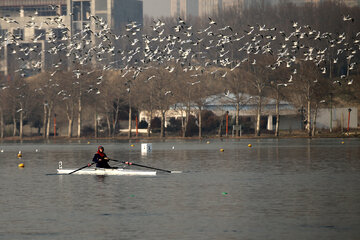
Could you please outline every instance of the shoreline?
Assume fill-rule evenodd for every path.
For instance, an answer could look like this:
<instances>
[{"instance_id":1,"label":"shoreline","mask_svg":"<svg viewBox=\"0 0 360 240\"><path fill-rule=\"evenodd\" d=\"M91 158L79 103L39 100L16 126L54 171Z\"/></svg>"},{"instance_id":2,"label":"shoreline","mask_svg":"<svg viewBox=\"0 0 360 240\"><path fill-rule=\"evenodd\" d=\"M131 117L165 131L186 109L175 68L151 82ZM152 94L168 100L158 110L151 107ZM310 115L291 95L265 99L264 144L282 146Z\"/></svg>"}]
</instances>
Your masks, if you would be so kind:
<instances>
[{"instance_id":1,"label":"shoreline","mask_svg":"<svg viewBox=\"0 0 360 240\"><path fill-rule=\"evenodd\" d=\"M145 136L134 136L130 138L127 136L105 137L97 137L97 138L89 136L80 137L76 137L56 136L57 137L52 136L48 138L44 138L43 136L25 136L21 138L18 136L5 137L0 140L0 142L7 141L34 141L45 140L43 141L52 140L69 140L67 141L76 140L130 140L128 141L137 140L166 140L170 139L185 140L195 140L218 139L291 139L308 138L306 139L319 138L360 138L360 133L356 131L357 132L343 133L330 133L318 134L314 136L309 136L305 133L301 134L284 134L276 137L272 134L263 134L260 136L255 136L252 134L244 134L240 137L241 136L218 136L214 135L204 136L200 138L197 136L188 137L174 136L166 136L162 138L159 136L153 136L149 137Z\"/></svg>"}]
</instances>

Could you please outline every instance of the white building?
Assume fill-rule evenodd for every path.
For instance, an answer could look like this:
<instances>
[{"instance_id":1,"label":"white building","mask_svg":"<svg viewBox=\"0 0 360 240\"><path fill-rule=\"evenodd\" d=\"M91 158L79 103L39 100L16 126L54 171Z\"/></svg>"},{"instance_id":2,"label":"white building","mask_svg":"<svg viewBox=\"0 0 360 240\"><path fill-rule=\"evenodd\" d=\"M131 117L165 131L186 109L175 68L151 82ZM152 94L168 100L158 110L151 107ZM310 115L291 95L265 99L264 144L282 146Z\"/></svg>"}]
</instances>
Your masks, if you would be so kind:
<instances>
[{"instance_id":1,"label":"white building","mask_svg":"<svg viewBox=\"0 0 360 240\"><path fill-rule=\"evenodd\" d=\"M317 111L316 124L316 129L347 129L348 120L350 129L354 129L358 128L358 111L356 107L336 108L330 109L322 108ZM305 118L303 114L304 109L297 109L291 104L285 101L280 101L279 106L280 119L279 126L279 130L303 130L305 126L304 122ZM210 96L205 102L204 110L211 110L218 116L222 116L227 113L235 118L236 114L236 106L233 93L227 96L221 95ZM246 94L242 94L239 109L240 122L245 120L250 121L254 128L256 123L257 101L257 97ZM262 108L261 115L262 129L266 129L271 131L275 130L276 118L276 99L264 98L262 102ZM183 104L177 104L166 112L165 127L170 119L171 118L184 119L186 115L186 108L181 106ZM148 111L141 111L139 118L141 120L150 121L150 116ZM198 110L195 106L191 106L191 115L197 116ZM153 118L161 116L160 111L153 111ZM351 109L350 118L348 118L348 109Z\"/></svg>"}]
</instances>

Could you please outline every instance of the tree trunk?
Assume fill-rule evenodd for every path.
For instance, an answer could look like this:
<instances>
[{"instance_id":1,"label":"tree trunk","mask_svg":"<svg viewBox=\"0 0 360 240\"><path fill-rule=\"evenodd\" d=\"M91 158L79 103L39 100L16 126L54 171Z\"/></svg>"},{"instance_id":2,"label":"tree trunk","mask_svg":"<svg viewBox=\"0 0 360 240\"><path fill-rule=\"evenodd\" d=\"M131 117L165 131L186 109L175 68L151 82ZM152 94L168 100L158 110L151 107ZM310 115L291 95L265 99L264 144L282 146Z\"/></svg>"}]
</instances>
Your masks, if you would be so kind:
<instances>
[{"instance_id":1,"label":"tree trunk","mask_svg":"<svg viewBox=\"0 0 360 240\"><path fill-rule=\"evenodd\" d=\"M129 101L130 105L129 103L129 118L128 129L129 129L128 133L128 137L131 138L132 136L132 131L131 133L132 127L132 121L131 117L132 113L131 104Z\"/></svg>"},{"instance_id":2,"label":"tree trunk","mask_svg":"<svg viewBox=\"0 0 360 240\"><path fill-rule=\"evenodd\" d=\"M236 111L235 124L238 128L239 126L239 120L240 104L240 100L238 100L238 102L236 104ZM235 132L235 136L240 136L240 131L242 130L236 130Z\"/></svg>"},{"instance_id":3,"label":"tree trunk","mask_svg":"<svg viewBox=\"0 0 360 240\"><path fill-rule=\"evenodd\" d=\"M50 130L51 116L52 108L52 104L49 104L48 110L47 123L46 131L47 129L46 134L46 138L49 138L50 134Z\"/></svg>"},{"instance_id":4,"label":"tree trunk","mask_svg":"<svg viewBox=\"0 0 360 240\"><path fill-rule=\"evenodd\" d=\"M311 102L309 98L307 101L307 124L306 128L308 133L308 136L311 136Z\"/></svg>"},{"instance_id":5,"label":"tree trunk","mask_svg":"<svg viewBox=\"0 0 360 240\"><path fill-rule=\"evenodd\" d=\"M21 110L19 116L20 114L19 119L19 126L20 124L19 129L19 136L21 140L23 137L23 110Z\"/></svg>"},{"instance_id":6,"label":"tree trunk","mask_svg":"<svg viewBox=\"0 0 360 240\"><path fill-rule=\"evenodd\" d=\"M259 97L257 110L257 114L256 129L256 133L255 131L256 136L260 136L260 129L261 113L261 109L262 105L261 104L262 98L260 94Z\"/></svg>"},{"instance_id":7,"label":"tree trunk","mask_svg":"<svg viewBox=\"0 0 360 240\"><path fill-rule=\"evenodd\" d=\"M312 134L312 136L315 136L316 127L316 123L317 117L318 106L316 104L313 118Z\"/></svg>"},{"instance_id":8,"label":"tree trunk","mask_svg":"<svg viewBox=\"0 0 360 240\"><path fill-rule=\"evenodd\" d=\"M46 138L47 128L47 113L48 107L47 103L44 103L44 109L43 124L43 137Z\"/></svg>"},{"instance_id":9,"label":"tree trunk","mask_svg":"<svg viewBox=\"0 0 360 240\"><path fill-rule=\"evenodd\" d=\"M275 136L278 137L279 135L279 120L280 116L279 111L279 91L277 86L276 104L276 121L275 132Z\"/></svg>"},{"instance_id":10,"label":"tree trunk","mask_svg":"<svg viewBox=\"0 0 360 240\"><path fill-rule=\"evenodd\" d=\"M198 125L199 129L199 137L201 140L202 136L202 118L201 114L202 110L201 106L199 106L199 110L198 123L199 127Z\"/></svg>"},{"instance_id":11,"label":"tree trunk","mask_svg":"<svg viewBox=\"0 0 360 240\"><path fill-rule=\"evenodd\" d=\"M2 107L0 107L0 138L3 139L4 137L4 130L5 126L4 125L4 119Z\"/></svg>"},{"instance_id":12,"label":"tree trunk","mask_svg":"<svg viewBox=\"0 0 360 240\"><path fill-rule=\"evenodd\" d=\"M150 111L150 118L147 129L147 136L150 137L151 133L150 134L151 128L151 122L153 113L152 115L152 108Z\"/></svg>"},{"instance_id":13,"label":"tree trunk","mask_svg":"<svg viewBox=\"0 0 360 240\"><path fill-rule=\"evenodd\" d=\"M113 125L113 129L112 136L115 137L116 132L116 128L118 121L119 110L120 102L120 98L117 98L116 108L115 111Z\"/></svg>"},{"instance_id":14,"label":"tree trunk","mask_svg":"<svg viewBox=\"0 0 360 240\"><path fill-rule=\"evenodd\" d=\"M13 115L13 136L16 136L17 128L16 121L16 117L14 112Z\"/></svg>"},{"instance_id":15,"label":"tree trunk","mask_svg":"<svg viewBox=\"0 0 360 240\"><path fill-rule=\"evenodd\" d=\"M97 113L96 108L95 106L94 121L94 137L97 138L98 136L98 128L97 117Z\"/></svg>"},{"instance_id":16,"label":"tree trunk","mask_svg":"<svg viewBox=\"0 0 360 240\"><path fill-rule=\"evenodd\" d=\"M186 113L185 122L183 126L183 137L185 137L188 135L186 134L189 120L190 114L190 102L188 102L186 109Z\"/></svg>"},{"instance_id":17,"label":"tree trunk","mask_svg":"<svg viewBox=\"0 0 360 240\"><path fill-rule=\"evenodd\" d=\"M108 137L111 137L112 133L111 132L111 126L110 119L108 114L106 114L106 117L108 129Z\"/></svg>"},{"instance_id":18,"label":"tree trunk","mask_svg":"<svg viewBox=\"0 0 360 240\"><path fill-rule=\"evenodd\" d=\"M68 137L71 138L72 136L72 131L73 123L73 119L71 118L72 119L68 119Z\"/></svg>"},{"instance_id":19,"label":"tree trunk","mask_svg":"<svg viewBox=\"0 0 360 240\"><path fill-rule=\"evenodd\" d=\"M307 124L306 128L308 133L308 136L311 136L311 103L310 88L310 83L308 79L307 90Z\"/></svg>"},{"instance_id":20,"label":"tree trunk","mask_svg":"<svg viewBox=\"0 0 360 240\"><path fill-rule=\"evenodd\" d=\"M165 137L165 115L166 111L162 110L161 111L161 128L160 137L163 138Z\"/></svg>"},{"instance_id":21,"label":"tree trunk","mask_svg":"<svg viewBox=\"0 0 360 240\"><path fill-rule=\"evenodd\" d=\"M78 130L77 137L81 137L81 122L82 108L81 93L80 93L78 101Z\"/></svg>"},{"instance_id":22,"label":"tree trunk","mask_svg":"<svg viewBox=\"0 0 360 240\"><path fill-rule=\"evenodd\" d=\"M69 106L69 104L66 104L66 110L68 111L66 111L68 122L68 137L71 138L72 136L73 121L74 117L74 110L73 106Z\"/></svg>"},{"instance_id":23,"label":"tree trunk","mask_svg":"<svg viewBox=\"0 0 360 240\"><path fill-rule=\"evenodd\" d=\"M222 129L224 118L224 116L222 116L220 122L220 124L218 132L218 136L221 137L222 137Z\"/></svg>"},{"instance_id":24,"label":"tree trunk","mask_svg":"<svg viewBox=\"0 0 360 240\"><path fill-rule=\"evenodd\" d=\"M108 137L111 137L111 126L109 114L109 110L108 105L106 100L104 105L105 105L106 116L106 120L108 129Z\"/></svg>"}]
</instances>

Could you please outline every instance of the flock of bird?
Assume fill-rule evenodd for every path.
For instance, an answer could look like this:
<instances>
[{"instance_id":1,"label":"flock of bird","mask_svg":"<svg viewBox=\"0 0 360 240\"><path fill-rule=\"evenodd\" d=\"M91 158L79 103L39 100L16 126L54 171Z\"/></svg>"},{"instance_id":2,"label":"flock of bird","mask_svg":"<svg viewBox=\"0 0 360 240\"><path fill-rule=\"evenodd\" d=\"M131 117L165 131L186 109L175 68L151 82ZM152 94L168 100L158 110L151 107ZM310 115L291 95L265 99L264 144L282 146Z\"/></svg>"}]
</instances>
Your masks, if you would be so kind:
<instances>
[{"instance_id":1,"label":"flock of bird","mask_svg":"<svg viewBox=\"0 0 360 240\"><path fill-rule=\"evenodd\" d=\"M188 24L182 19L178 18L174 26L170 26L161 20L155 20L148 30L141 28L141 24L133 22L127 24L122 34L118 35L112 30L105 20L97 16L91 16L89 23L73 35L61 16L47 17L45 21L37 21L36 16L29 16L29 21L22 27L17 21L9 17L0 17L0 21L4 21L16 28L31 28L38 30L38 34L32 38L30 44L23 44L20 36L10 31L0 37L0 50L6 46L9 52L20 62L20 66L16 71L24 77L29 69L40 71L44 68L41 56L45 54L53 56L51 66L46 67L51 69L50 79L64 68L66 62L70 62L74 67L75 85L80 76L94 73L94 62L101 67L98 75L94 77L97 84L89 85L86 92L94 91L101 94L97 86L102 84L104 73L109 70L121 70L121 77L127 78L131 81L137 78L140 74L151 68L162 68L172 74L177 74L181 71L188 74L190 87L205 81L200 76L206 74L214 75L220 79L225 78L232 72L244 65L257 65L261 59L260 56L270 55L273 62L265 66L270 71L289 69L289 77L278 83L285 87L294 83L295 76L300 73L297 67L299 62L313 62L322 74L328 75L331 68L340 63L346 63L346 73L336 76L334 83L340 84L353 84L350 73L355 69L360 49L360 31L353 36L348 36L344 33L321 32L308 25L302 25L292 20L289 32L261 24L249 25L244 30L235 32L236 26L219 26L214 19L208 18L208 24L199 30ZM349 16L343 16L343 24L352 24L355 20ZM42 49L38 43L44 39L50 48ZM67 100L69 93L62 89L58 94ZM153 73L146 77L145 83L157 78ZM40 31L47 25L54 29ZM171 93L169 88L164 95Z\"/></svg>"}]
</instances>

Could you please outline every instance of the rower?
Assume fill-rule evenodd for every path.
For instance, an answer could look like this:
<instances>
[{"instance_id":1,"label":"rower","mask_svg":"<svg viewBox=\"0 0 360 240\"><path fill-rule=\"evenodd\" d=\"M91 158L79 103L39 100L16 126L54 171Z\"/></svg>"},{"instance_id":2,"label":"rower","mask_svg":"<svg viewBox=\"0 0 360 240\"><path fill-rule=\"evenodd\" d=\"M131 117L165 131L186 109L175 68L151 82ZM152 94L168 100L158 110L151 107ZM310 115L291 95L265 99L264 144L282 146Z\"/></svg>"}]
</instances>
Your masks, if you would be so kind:
<instances>
[{"instance_id":1,"label":"rower","mask_svg":"<svg viewBox=\"0 0 360 240\"><path fill-rule=\"evenodd\" d=\"M99 145L98 150L95 154L92 161L96 163L96 167L101 168L112 168L108 163L109 159L104 152L104 147Z\"/></svg>"}]
</instances>

